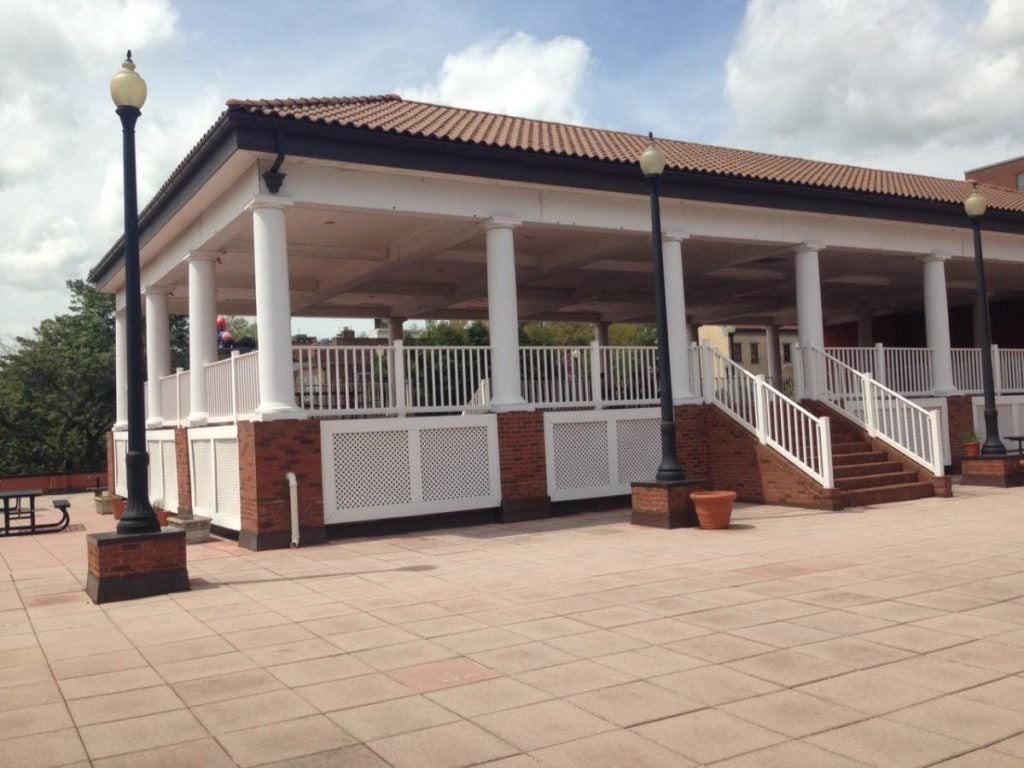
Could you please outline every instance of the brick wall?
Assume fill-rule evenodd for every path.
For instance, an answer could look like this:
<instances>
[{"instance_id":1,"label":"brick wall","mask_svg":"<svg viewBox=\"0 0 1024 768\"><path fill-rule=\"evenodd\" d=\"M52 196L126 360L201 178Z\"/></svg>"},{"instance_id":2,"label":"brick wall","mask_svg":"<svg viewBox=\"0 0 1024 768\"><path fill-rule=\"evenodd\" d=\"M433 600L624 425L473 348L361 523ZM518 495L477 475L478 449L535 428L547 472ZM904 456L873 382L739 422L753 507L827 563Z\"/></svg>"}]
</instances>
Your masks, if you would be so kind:
<instances>
[{"instance_id":1,"label":"brick wall","mask_svg":"<svg viewBox=\"0 0 1024 768\"><path fill-rule=\"evenodd\" d=\"M954 468L958 470L965 455L963 436L974 431L974 425L971 400L971 396L958 395L948 397L947 401L951 458Z\"/></svg>"},{"instance_id":2,"label":"brick wall","mask_svg":"<svg viewBox=\"0 0 1024 768\"><path fill-rule=\"evenodd\" d=\"M709 455L707 435L706 405L693 405L675 406L674 413L676 428L676 446L678 459L684 470L687 477L691 479L710 479L711 473L708 463Z\"/></svg>"},{"instance_id":3,"label":"brick wall","mask_svg":"<svg viewBox=\"0 0 1024 768\"><path fill-rule=\"evenodd\" d=\"M290 471L297 475L300 535L302 545L321 543L325 538L323 507L323 487L319 421L314 419L259 422L239 422L238 427L239 470L241 498L241 518L240 545L257 550L288 547L291 538L290 497L286 473Z\"/></svg>"},{"instance_id":4,"label":"brick wall","mask_svg":"<svg viewBox=\"0 0 1024 768\"><path fill-rule=\"evenodd\" d=\"M539 411L516 411L497 414L502 504L502 520L506 522L549 516L550 512L550 498L547 491L546 460L543 413Z\"/></svg>"},{"instance_id":5,"label":"brick wall","mask_svg":"<svg viewBox=\"0 0 1024 768\"><path fill-rule=\"evenodd\" d=\"M0 490L5 491L39 489L46 493L87 491L103 485L108 481L108 469L103 469L93 472L65 473L38 475L30 475L12 476L0 478ZM108 454L110 449L108 440Z\"/></svg>"},{"instance_id":6,"label":"brick wall","mask_svg":"<svg viewBox=\"0 0 1024 768\"><path fill-rule=\"evenodd\" d=\"M88 572L99 579L118 579L145 574L154 574L177 571L185 567L186 557L185 536L165 536L158 534L136 536L116 537L112 535L108 538L97 536L87 537Z\"/></svg>"},{"instance_id":7,"label":"brick wall","mask_svg":"<svg viewBox=\"0 0 1024 768\"><path fill-rule=\"evenodd\" d=\"M187 428L175 428L175 450L178 497L177 514L188 515L192 513L191 466L189 453L188 432Z\"/></svg>"}]
</instances>

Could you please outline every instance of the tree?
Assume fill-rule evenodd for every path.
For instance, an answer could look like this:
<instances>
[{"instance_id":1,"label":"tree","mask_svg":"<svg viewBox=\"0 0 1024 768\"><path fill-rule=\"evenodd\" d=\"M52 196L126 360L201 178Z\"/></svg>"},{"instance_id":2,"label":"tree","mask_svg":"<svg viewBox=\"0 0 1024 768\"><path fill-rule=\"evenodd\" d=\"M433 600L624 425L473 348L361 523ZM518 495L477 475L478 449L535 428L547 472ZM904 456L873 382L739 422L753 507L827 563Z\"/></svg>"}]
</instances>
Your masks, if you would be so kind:
<instances>
[{"instance_id":1,"label":"tree","mask_svg":"<svg viewBox=\"0 0 1024 768\"><path fill-rule=\"evenodd\" d=\"M0 424L5 436L0 446L0 472L7 474L27 474L97 470L106 464L105 436L115 417L114 296L101 294L84 280L71 280L66 284L71 292L70 313L44 320L28 336L16 337L14 345L0 353Z\"/></svg>"}]
</instances>

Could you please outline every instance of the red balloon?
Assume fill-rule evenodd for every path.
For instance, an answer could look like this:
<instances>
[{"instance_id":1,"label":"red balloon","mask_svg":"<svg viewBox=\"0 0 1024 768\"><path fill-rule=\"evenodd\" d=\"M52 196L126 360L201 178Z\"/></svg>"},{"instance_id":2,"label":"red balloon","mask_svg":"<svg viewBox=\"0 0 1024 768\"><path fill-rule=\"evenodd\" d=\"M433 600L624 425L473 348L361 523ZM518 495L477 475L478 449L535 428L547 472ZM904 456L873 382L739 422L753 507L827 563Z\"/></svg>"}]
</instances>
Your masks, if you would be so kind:
<instances>
[{"instance_id":1,"label":"red balloon","mask_svg":"<svg viewBox=\"0 0 1024 768\"><path fill-rule=\"evenodd\" d=\"M222 315L218 315L216 320L218 331L226 331L228 323L227 317Z\"/></svg>"}]
</instances>

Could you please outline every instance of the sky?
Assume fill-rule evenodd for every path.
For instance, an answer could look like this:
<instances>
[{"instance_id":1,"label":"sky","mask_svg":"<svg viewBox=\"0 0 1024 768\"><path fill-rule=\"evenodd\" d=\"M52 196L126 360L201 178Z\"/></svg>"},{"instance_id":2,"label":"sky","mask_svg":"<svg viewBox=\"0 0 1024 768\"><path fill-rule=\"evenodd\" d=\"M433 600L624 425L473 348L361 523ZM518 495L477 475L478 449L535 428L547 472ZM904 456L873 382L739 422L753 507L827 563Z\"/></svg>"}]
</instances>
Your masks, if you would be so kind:
<instances>
[{"instance_id":1,"label":"sky","mask_svg":"<svg viewBox=\"0 0 1024 768\"><path fill-rule=\"evenodd\" d=\"M0 345L67 308L66 279L84 277L123 229L120 125L109 99L108 83L129 47L150 92L137 128L140 209L231 99L396 94L412 99L850 164L957 178L967 169L1024 154L1024 4L1021 0L622 0L288 0L0 0ZM297 321L293 330L327 334L328 330Z\"/></svg>"}]
</instances>

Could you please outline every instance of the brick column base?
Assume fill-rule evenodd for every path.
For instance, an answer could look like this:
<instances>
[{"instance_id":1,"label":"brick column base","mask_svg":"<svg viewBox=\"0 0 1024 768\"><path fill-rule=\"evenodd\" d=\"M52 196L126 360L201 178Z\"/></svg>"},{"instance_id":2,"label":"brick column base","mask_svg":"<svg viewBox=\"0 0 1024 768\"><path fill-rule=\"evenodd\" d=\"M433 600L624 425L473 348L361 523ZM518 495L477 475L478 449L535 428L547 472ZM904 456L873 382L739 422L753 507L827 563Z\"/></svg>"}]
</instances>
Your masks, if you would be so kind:
<instances>
[{"instance_id":1,"label":"brick column base","mask_svg":"<svg viewBox=\"0 0 1024 768\"><path fill-rule=\"evenodd\" d=\"M517 411L497 413L502 504L499 512L500 522L509 523L550 517L551 500L547 492L547 476L543 418L543 413L534 411Z\"/></svg>"},{"instance_id":2,"label":"brick column base","mask_svg":"<svg viewBox=\"0 0 1024 768\"><path fill-rule=\"evenodd\" d=\"M188 437L188 428L175 428L175 448L178 504L175 511L177 515L188 517L192 515L192 493L190 471L191 473Z\"/></svg>"},{"instance_id":3,"label":"brick column base","mask_svg":"<svg viewBox=\"0 0 1024 768\"><path fill-rule=\"evenodd\" d=\"M114 533L91 534L87 537L88 573L86 592L96 604L140 598L189 590L186 556L185 532L181 531L162 531L155 533L122 535Z\"/></svg>"},{"instance_id":4,"label":"brick column base","mask_svg":"<svg viewBox=\"0 0 1024 768\"><path fill-rule=\"evenodd\" d=\"M632 505L631 524L668 529L696 526L698 522L690 493L693 487L699 483L691 480L677 482L636 482L631 484L632 494Z\"/></svg>"},{"instance_id":5,"label":"brick column base","mask_svg":"<svg viewBox=\"0 0 1024 768\"><path fill-rule=\"evenodd\" d=\"M998 487L1013 487L1024 486L1024 469L1021 465L1021 458L1015 455L1005 456L968 458L962 459L962 477L961 482L965 485L976 485Z\"/></svg>"},{"instance_id":6,"label":"brick column base","mask_svg":"<svg viewBox=\"0 0 1024 768\"><path fill-rule=\"evenodd\" d=\"M972 397L967 395L947 396L948 431L950 442L950 460L955 471L966 456L966 450L963 439L965 435L974 432L974 421L972 405Z\"/></svg>"}]
</instances>

